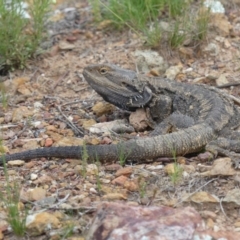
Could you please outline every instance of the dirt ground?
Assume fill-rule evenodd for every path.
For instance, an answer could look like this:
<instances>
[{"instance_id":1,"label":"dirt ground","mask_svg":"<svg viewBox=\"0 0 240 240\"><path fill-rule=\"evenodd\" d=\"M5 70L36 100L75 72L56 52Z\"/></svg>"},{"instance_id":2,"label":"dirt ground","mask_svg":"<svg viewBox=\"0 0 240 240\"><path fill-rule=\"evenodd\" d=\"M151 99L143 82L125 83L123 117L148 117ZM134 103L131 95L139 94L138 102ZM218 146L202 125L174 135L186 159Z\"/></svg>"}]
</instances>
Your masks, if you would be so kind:
<instances>
[{"instance_id":1,"label":"dirt ground","mask_svg":"<svg viewBox=\"0 0 240 240\"><path fill-rule=\"evenodd\" d=\"M88 229L98 204L104 201L120 201L138 205L157 206L163 205L173 207L193 206L201 215L208 229L240 232L240 192L239 187L240 179L239 170L232 167L227 158L218 160L215 167L212 161L202 162L196 159L196 155L178 158L181 168L180 176L174 180L172 159L160 159L154 162L137 163L127 162L123 167L118 163L111 163L107 165L89 164L85 166L79 160L67 159L36 159L26 163L16 161L8 165L9 180L19 184L22 208L28 209L28 215L33 215L42 210L51 214L46 218L54 217L51 229L40 229L37 235L35 230L29 230L27 239L85 239L80 237ZM0 104L0 116L2 144L7 152L12 153L44 146L45 147L83 144L83 139L88 144L109 144L120 139L125 140L124 136L116 136L108 133L100 134L89 133L89 127L97 122L105 122L128 117L128 113L111 106L108 114L104 112L97 115L93 107L106 109L110 106L88 86L82 75L82 71L85 66L95 63L113 63L125 68L136 70L136 60L133 54L138 50L144 51L150 49L132 32L126 29L120 32L107 30L103 23L97 25L93 23L90 10L86 1L61 3L56 4L56 9L62 11L73 6L79 14L71 15L67 28L62 21L62 14L53 15L53 23L48 28L52 35L50 49L29 62L26 69L13 71L4 83L7 99L7 106ZM237 5L227 7L226 13L214 22L206 41L199 46L197 51L192 47L183 47L177 50L170 49L166 44L155 50L163 58L168 70L179 69L174 80L192 83L204 83L216 86L240 81L240 11ZM6 220L7 212L4 206L0 206L0 231L3 239L16 239ZM240 86L222 88L236 98L240 98ZM1 166L0 173L0 191L6 193L6 177ZM64 235L69 228L73 231L71 236ZM36 228L41 225L37 220L34 224Z\"/></svg>"}]
</instances>

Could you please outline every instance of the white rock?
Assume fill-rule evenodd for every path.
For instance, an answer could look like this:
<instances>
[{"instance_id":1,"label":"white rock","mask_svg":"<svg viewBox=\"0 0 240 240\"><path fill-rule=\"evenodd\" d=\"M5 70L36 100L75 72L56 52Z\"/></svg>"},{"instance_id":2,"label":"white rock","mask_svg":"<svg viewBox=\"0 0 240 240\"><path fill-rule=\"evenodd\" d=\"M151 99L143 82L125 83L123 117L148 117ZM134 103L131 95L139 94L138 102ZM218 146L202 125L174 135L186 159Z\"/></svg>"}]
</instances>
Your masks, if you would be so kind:
<instances>
[{"instance_id":1,"label":"white rock","mask_svg":"<svg viewBox=\"0 0 240 240\"><path fill-rule=\"evenodd\" d=\"M164 72L166 69L167 68L167 64L164 60L162 56L160 56L158 52L150 50L140 51L141 50L136 50L132 55L135 57L138 69L140 69L138 70L145 73L147 72L151 69L153 68L157 68L159 72Z\"/></svg>"},{"instance_id":2,"label":"white rock","mask_svg":"<svg viewBox=\"0 0 240 240\"><path fill-rule=\"evenodd\" d=\"M204 3L203 3L205 7L209 8L212 13L225 13L225 10L221 2L220 1L212 0L205 0Z\"/></svg>"},{"instance_id":3,"label":"white rock","mask_svg":"<svg viewBox=\"0 0 240 240\"><path fill-rule=\"evenodd\" d=\"M203 51L209 53L210 56L217 56L219 54L220 50L220 49L218 45L214 43L209 43L205 48Z\"/></svg>"},{"instance_id":4,"label":"white rock","mask_svg":"<svg viewBox=\"0 0 240 240\"><path fill-rule=\"evenodd\" d=\"M180 72L182 68L182 66L178 65L176 66L172 66L166 70L165 75L168 79L173 80L175 79L178 73L180 73Z\"/></svg>"},{"instance_id":5,"label":"white rock","mask_svg":"<svg viewBox=\"0 0 240 240\"><path fill-rule=\"evenodd\" d=\"M30 179L32 180L36 180L38 177L38 175L33 173L30 175Z\"/></svg>"},{"instance_id":6,"label":"white rock","mask_svg":"<svg viewBox=\"0 0 240 240\"><path fill-rule=\"evenodd\" d=\"M38 102L34 102L34 108L38 109L43 107L43 104L42 103L37 101Z\"/></svg>"},{"instance_id":7,"label":"white rock","mask_svg":"<svg viewBox=\"0 0 240 240\"><path fill-rule=\"evenodd\" d=\"M89 189L90 193L98 194L98 193L95 188L91 188Z\"/></svg>"}]
</instances>

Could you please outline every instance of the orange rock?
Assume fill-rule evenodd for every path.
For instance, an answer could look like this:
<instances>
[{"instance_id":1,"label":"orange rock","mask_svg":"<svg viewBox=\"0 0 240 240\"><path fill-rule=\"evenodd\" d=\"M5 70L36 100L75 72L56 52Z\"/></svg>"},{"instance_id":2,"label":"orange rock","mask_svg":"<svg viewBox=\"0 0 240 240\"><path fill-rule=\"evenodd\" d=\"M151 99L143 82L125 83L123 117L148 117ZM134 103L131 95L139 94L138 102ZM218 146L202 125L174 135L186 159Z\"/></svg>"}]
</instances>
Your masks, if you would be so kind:
<instances>
[{"instance_id":1,"label":"orange rock","mask_svg":"<svg viewBox=\"0 0 240 240\"><path fill-rule=\"evenodd\" d=\"M124 167L126 168L122 168L117 171L115 175L116 175L116 177L123 175L129 177L132 173L133 172L132 167Z\"/></svg>"},{"instance_id":2,"label":"orange rock","mask_svg":"<svg viewBox=\"0 0 240 240\"><path fill-rule=\"evenodd\" d=\"M105 168L106 171L116 171L122 168L123 167L119 164L115 164L117 163L114 164L106 165Z\"/></svg>"},{"instance_id":3,"label":"orange rock","mask_svg":"<svg viewBox=\"0 0 240 240\"><path fill-rule=\"evenodd\" d=\"M138 189L138 188L137 184L132 181L125 181L124 186L127 190L132 191L137 191Z\"/></svg>"},{"instance_id":4,"label":"orange rock","mask_svg":"<svg viewBox=\"0 0 240 240\"><path fill-rule=\"evenodd\" d=\"M26 163L25 162L25 167L29 169L35 166L35 162L31 161Z\"/></svg>"},{"instance_id":5,"label":"orange rock","mask_svg":"<svg viewBox=\"0 0 240 240\"><path fill-rule=\"evenodd\" d=\"M111 193L107 194L103 196L103 200L125 200L128 198L126 196L120 193Z\"/></svg>"},{"instance_id":6,"label":"orange rock","mask_svg":"<svg viewBox=\"0 0 240 240\"><path fill-rule=\"evenodd\" d=\"M42 234L48 229L55 229L60 227L61 225L59 220L57 217L50 213L45 212L41 212L33 215L29 215L27 218L27 225L26 223L27 230L31 237L32 236L37 236Z\"/></svg>"},{"instance_id":7,"label":"orange rock","mask_svg":"<svg viewBox=\"0 0 240 240\"><path fill-rule=\"evenodd\" d=\"M112 183L114 184L123 186L124 184L124 183L129 179L125 176L122 175L118 177L113 180Z\"/></svg>"},{"instance_id":8,"label":"orange rock","mask_svg":"<svg viewBox=\"0 0 240 240\"><path fill-rule=\"evenodd\" d=\"M47 138L45 141L45 147L49 147L52 146L53 142L53 139L51 138Z\"/></svg>"},{"instance_id":9,"label":"orange rock","mask_svg":"<svg viewBox=\"0 0 240 240\"><path fill-rule=\"evenodd\" d=\"M41 188L37 188L33 189L30 189L26 192L21 191L21 198L28 201L35 201L40 200L46 197L46 190L45 190Z\"/></svg>"}]
</instances>

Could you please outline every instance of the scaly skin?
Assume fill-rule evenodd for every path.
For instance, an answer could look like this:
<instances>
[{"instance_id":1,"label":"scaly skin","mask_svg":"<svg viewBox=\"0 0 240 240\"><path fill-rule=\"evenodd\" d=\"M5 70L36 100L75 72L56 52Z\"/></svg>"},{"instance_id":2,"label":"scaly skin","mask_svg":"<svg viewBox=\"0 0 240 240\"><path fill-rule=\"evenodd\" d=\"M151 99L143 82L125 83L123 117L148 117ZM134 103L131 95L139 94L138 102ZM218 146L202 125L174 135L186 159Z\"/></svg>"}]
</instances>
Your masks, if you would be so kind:
<instances>
[{"instance_id":1,"label":"scaly skin","mask_svg":"<svg viewBox=\"0 0 240 240\"><path fill-rule=\"evenodd\" d=\"M238 125L240 114L238 110L230 99L218 89L202 85L195 85L180 83L167 79L156 77L149 77L141 75L129 70L122 69L114 65L105 64L99 65L90 65L84 69L83 74L86 80L93 88L97 92L107 101L123 109L132 110L142 107L149 108L152 113L156 112L156 101L158 101L158 96L163 96L167 98L170 103L166 108L166 112L171 111L168 115L174 113L173 118L180 122L183 115L188 117L195 121L193 125L168 134L158 135L144 138L134 139L115 145L110 145L86 146L90 161L97 159L102 162L110 162L118 160L120 155L124 155L126 159L139 160L153 159L159 157L172 157L174 154L179 155L196 152L215 140L224 133L228 133ZM41 148L8 155L4 156L5 161L19 159L27 161L36 158L46 157L69 158L81 159L84 150L82 146L61 147ZM159 116L165 110L165 106L160 102ZM168 124L168 118L166 118L165 122ZM156 115L154 120L159 120ZM0 158L1 164L4 158ZM178 122L176 124L178 129Z\"/></svg>"}]
</instances>

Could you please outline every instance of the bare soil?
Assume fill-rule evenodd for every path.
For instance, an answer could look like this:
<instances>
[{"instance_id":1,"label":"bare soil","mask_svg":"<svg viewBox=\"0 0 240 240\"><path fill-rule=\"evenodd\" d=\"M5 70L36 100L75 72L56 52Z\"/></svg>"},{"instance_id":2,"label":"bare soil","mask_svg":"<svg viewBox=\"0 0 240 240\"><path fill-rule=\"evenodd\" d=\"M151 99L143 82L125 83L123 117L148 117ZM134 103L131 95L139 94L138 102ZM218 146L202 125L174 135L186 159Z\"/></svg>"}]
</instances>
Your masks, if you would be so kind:
<instances>
[{"instance_id":1,"label":"bare soil","mask_svg":"<svg viewBox=\"0 0 240 240\"><path fill-rule=\"evenodd\" d=\"M98 116L93 112L92 107L99 102L106 104L87 84L82 75L82 71L85 66L95 63L113 63L125 68L135 69L135 60L132 54L137 50L143 50L148 49L144 44L134 33L126 29L120 32L106 29L104 23L95 25L92 19L87 1L81 1L62 3L56 4L56 9L63 9L67 7L75 7L79 13L75 20L73 25L65 29L53 28L56 33L51 40L52 48L28 62L26 69L12 72L9 79L3 83L8 97L7 106L0 104L0 121L2 128L2 143L6 151L11 153L44 146L74 145L82 143L83 138L87 144L104 144L127 139L122 136L115 136L107 134L94 135L88 132L88 125L94 121L99 122L105 122L121 118L125 118L129 115L116 108L109 113ZM200 212L208 228L216 231L221 230L240 231L239 203L221 202L230 190L239 189L239 170L234 170L233 174L201 176L201 173L211 168L213 161L201 163L194 157L198 154L177 159L181 164L183 170L176 182L172 180L166 169L173 159L160 159L154 162L136 163L127 162L119 176L116 172L123 167L118 163L111 163L99 166L96 162L83 167L80 160L66 159L36 159L18 166L8 165L8 173L11 181L19 183L19 190L21 194L21 202L31 215L42 209L58 216L61 226L56 230L51 228L33 239L58 239L67 223L71 223L75 226L73 235L62 239L71 239L75 236L81 236L89 227L97 205L103 201L120 201L145 205L157 206L162 205L175 207L192 206ZM192 47L185 47L180 50L172 50L165 44L154 50L158 52L170 66L181 65L181 70L176 77L176 81L204 83L215 86L216 80L223 76L228 83L239 82L240 71L240 32L233 34L232 30L224 36L211 29L207 40L198 47L197 51ZM225 16L233 28L237 26L240 11L235 7L230 6ZM5 221L0 226L4 239L16 239ZM6 192L6 180L2 167L0 173L0 186L1 192ZM238 98L240 95L240 86L236 86L223 89ZM204 51L210 43L214 43L218 48L217 54ZM211 197L206 197L202 192L218 198L218 202L211 201ZM187 198L200 192L199 200ZM4 219L7 210L2 206L0 212ZM30 189L36 191L34 197L28 194ZM46 199L47 204L41 205L40 199ZM191 55L185 54L188 49ZM54 201L50 201L51 196Z\"/></svg>"}]
</instances>

